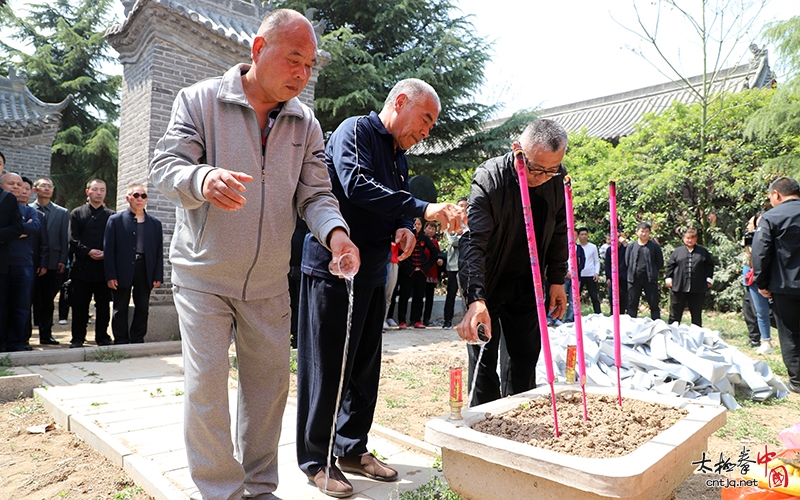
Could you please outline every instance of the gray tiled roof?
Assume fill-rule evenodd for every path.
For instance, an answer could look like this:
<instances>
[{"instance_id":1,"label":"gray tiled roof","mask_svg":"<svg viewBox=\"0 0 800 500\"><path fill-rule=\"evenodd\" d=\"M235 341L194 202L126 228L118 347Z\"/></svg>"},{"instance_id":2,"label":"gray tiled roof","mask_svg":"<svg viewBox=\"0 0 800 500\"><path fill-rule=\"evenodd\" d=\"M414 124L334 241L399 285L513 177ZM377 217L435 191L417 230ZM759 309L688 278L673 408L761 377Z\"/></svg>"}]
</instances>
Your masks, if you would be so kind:
<instances>
[{"instance_id":1,"label":"gray tiled roof","mask_svg":"<svg viewBox=\"0 0 800 500\"><path fill-rule=\"evenodd\" d=\"M148 3L161 5L171 13L245 47L250 47L255 34L263 17L273 10L271 3L266 1L255 0L251 3L240 0L218 0L214 1L204 0L125 0L121 1L125 7L125 18L123 22L108 29L105 36L120 34L126 30L138 11L144 8Z\"/></svg>"},{"instance_id":2,"label":"gray tiled roof","mask_svg":"<svg viewBox=\"0 0 800 500\"><path fill-rule=\"evenodd\" d=\"M557 121L569 131L576 132L585 127L589 135L607 140L615 140L633 133L635 123L639 121L644 113L658 113L668 108L672 103L677 101L689 104L699 101L697 96L683 81L666 83L542 110L539 116ZM769 66L766 50L762 50L750 63L721 70L712 84L712 93L724 91L737 92L747 88L765 87L771 84L773 76ZM688 79L690 84L697 89L702 84L702 74Z\"/></svg>"},{"instance_id":3,"label":"gray tiled roof","mask_svg":"<svg viewBox=\"0 0 800 500\"><path fill-rule=\"evenodd\" d=\"M25 85L27 79L17 74L16 70L12 67L7 78L0 77L0 126L4 127L24 129L30 127L37 127L50 123L59 121L61 117L61 112L71 100L71 95L60 103L54 104L45 103L36 98Z\"/></svg>"},{"instance_id":4,"label":"gray tiled roof","mask_svg":"<svg viewBox=\"0 0 800 500\"><path fill-rule=\"evenodd\" d=\"M537 113L539 117L552 119L560 123L568 132L578 132L585 126L589 135L611 141L615 141L624 136L630 135L634 130L634 124L638 122L645 113L663 111L676 101L687 103L697 102L697 96L682 82L669 82L657 85L541 110ZM774 76L769 66L767 51L754 46L750 49L756 55L749 63L721 70L712 84L712 92L727 91L738 92L745 88L759 88L769 86ZM441 154L461 144L464 138L457 138L448 144L440 144L424 141L409 149L409 155ZM485 122L483 129L490 129L502 124L509 119L505 117ZM702 85L702 74L688 79L693 86Z\"/></svg>"}]
</instances>

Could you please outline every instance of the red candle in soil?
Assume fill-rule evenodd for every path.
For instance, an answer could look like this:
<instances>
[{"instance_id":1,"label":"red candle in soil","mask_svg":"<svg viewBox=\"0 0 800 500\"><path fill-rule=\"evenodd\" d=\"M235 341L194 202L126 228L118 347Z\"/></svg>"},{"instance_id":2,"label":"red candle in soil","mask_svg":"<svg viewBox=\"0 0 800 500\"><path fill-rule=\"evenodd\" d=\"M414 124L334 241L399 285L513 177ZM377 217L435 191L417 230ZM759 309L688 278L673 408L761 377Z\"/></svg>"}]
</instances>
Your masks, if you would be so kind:
<instances>
[{"instance_id":1,"label":"red candle in soil","mask_svg":"<svg viewBox=\"0 0 800 500\"><path fill-rule=\"evenodd\" d=\"M450 402L462 402L462 367L450 367Z\"/></svg>"}]
</instances>

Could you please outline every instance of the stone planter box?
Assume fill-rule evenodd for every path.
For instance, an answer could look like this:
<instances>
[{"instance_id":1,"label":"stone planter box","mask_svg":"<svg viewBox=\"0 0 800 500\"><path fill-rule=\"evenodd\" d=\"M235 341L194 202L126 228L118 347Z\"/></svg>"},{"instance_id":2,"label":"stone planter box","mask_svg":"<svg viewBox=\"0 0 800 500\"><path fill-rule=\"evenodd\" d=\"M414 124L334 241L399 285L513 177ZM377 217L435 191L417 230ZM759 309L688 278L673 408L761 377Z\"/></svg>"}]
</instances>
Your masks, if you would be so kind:
<instances>
[{"instance_id":1,"label":"stone planter box","mask_svg":"<svg viewBox=\"0 0 800 500\"><path fill-rule=\"evenodd\" d=\"M700 405L690 400L637 391L623 391L623 408L625 397L686 409L689 414L628 455L606 459L586 458L560 453L474 431L469 427L485 419L486 412L496 415L515 408L533 398L550 396L550 386L543 386L534 390L462 411L463 420L449 420L449 416L443 416L426 422L425 440L442 448L443 471L450 488L466 500L523 499L589 499L617 498L649 500L673 499L674 490L698 467L691 462L699 460L707 449L708 436L726 424L725 407ZM586 387L586 393L617 396L616 388ZM579 386L556 385L556 392L579 389ZM593 418L589 407L589 419Z\"/></svg>"}]
</instances>

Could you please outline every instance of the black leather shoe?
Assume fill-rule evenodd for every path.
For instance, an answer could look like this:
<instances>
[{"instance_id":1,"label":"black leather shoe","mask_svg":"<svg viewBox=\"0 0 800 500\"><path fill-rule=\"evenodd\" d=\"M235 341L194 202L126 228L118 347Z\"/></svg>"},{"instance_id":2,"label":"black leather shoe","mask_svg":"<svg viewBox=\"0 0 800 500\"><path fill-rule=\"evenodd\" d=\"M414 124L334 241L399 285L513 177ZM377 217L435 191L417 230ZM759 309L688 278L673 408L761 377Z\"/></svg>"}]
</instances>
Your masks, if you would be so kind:
<instances>
[{"instance_id":1,"label":"black leather shoe","mask_svg":"<svg viewBox=\"0 0 800 500\"><path fill-rule=\"evenodd\" d=\"M9 351L14 352L32 351L32 347L29 345L24 344L20 345L14 346L9 349Z\"/></svg>"},{"instance_id":2,"label":"black leather shoe","mask_svg":"<svg viewBox=\"0 0 800 500\"><path fill-rule=\"evenodd\" d=\"M113 342L110 340L101 340L103 341L98 341L96 342L98 346L109 346L113 345Z\"/></svg>"},{"instance_id":3,"label":"black leather shoe","mask_svg":"<svg viewBox=\"0 0 800 500\"><path fill-rule=\"evenodd\" d=\"M61 343L52 337L48 337L50 338L40 338L39 343L41 345L58 345Z\"/></svg>"},{"instance_id":4,"label":"black leather shoe","mask_svg":"<svg viewBox=\"0 0 800 500\"><path fill-rule=\"evenodd\" d=\"M83 344L81 343L71 343L69 347L70 348L82 348L83 346Z\"/></svg>"}]
</instances>

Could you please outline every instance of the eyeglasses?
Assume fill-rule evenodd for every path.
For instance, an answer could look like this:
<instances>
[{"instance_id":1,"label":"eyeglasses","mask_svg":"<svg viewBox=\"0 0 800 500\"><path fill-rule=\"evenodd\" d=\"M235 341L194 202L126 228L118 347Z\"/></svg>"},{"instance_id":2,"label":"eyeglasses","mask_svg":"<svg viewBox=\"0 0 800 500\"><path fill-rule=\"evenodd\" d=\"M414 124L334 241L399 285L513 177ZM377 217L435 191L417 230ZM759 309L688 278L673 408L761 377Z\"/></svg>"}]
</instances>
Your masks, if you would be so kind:
<instances>
[{"instance_id":1,"label":"eyeglasses","mask_svg":"<svg viewBox=\"0 0 800 500\"><path fill-rule=\"evenodd\" d=\"M148 197L147 193L140 193L136 192L138 193L132 193L131 195L132 197L137 199L141 198L143 199L147 199Z\"/></svg>"},{"instance_id":2,"label":"eyeglasses","mask_svg":"<svg viewBox=\"0 0 800 500\"><path fill-rule=\"evenodd\" d=\"M558 165L552 169L544 169L539 166L531 164L524 153L521 154L525 162L526 167L530 173L536 173L545 175L549 177L555 177L561 175L560 171L562 167L562 163Z\"/></svg>"}]
</instances>

